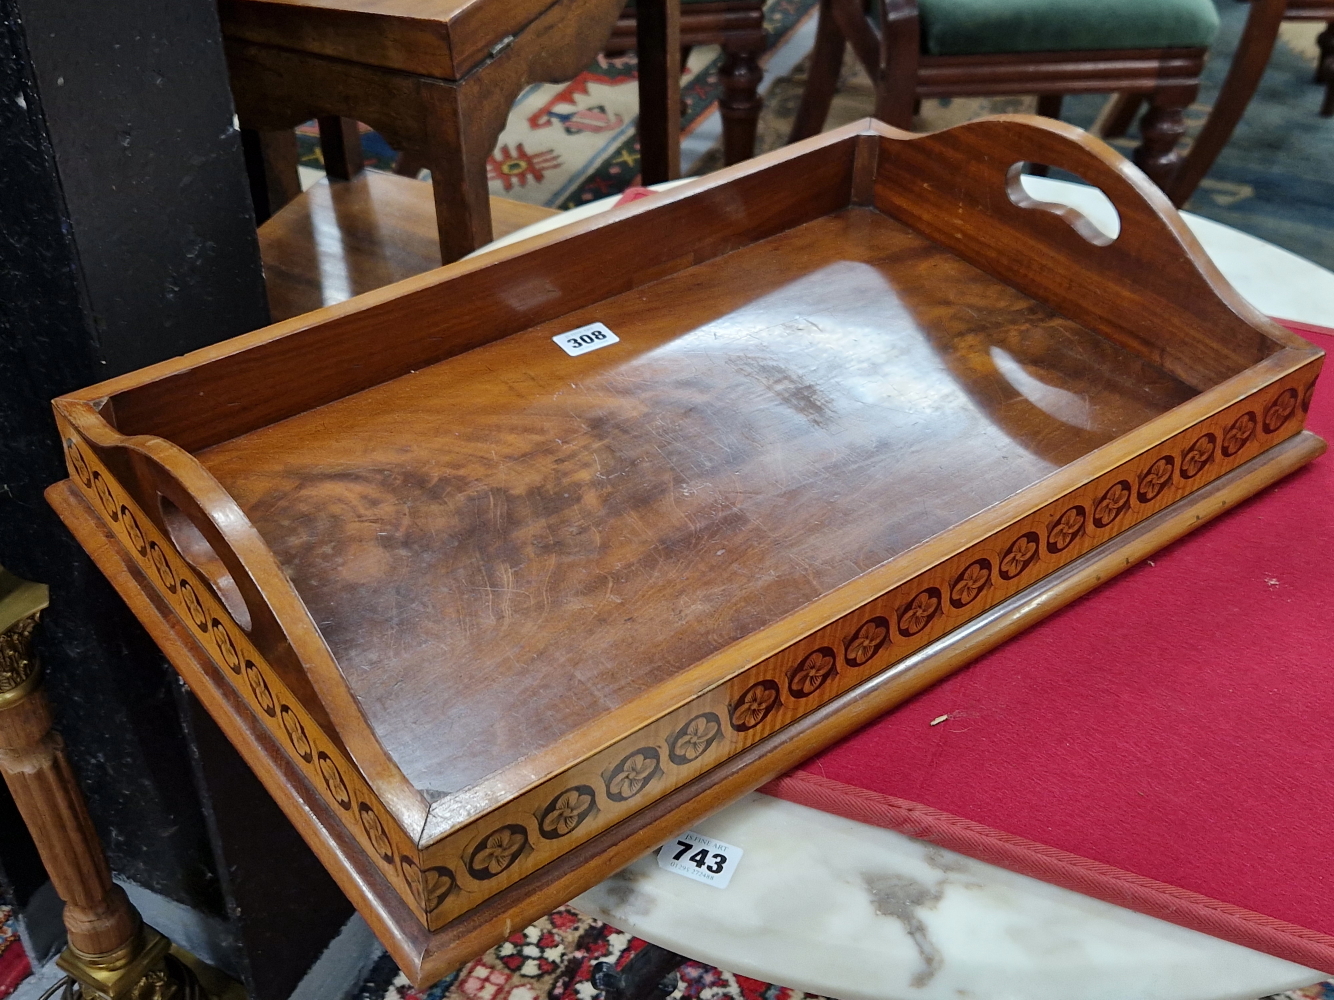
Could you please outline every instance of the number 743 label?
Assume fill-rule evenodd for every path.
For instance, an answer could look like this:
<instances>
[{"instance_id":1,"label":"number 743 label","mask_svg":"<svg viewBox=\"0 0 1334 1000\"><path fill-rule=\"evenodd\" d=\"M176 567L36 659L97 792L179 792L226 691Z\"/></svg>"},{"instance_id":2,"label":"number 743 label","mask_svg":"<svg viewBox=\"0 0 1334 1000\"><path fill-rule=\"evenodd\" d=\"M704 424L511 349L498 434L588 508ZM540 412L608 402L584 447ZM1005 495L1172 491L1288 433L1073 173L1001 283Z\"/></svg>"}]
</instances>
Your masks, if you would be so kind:
<instances>
[{"instance_id":1,"label":"number 743 label","mask_svg":"<svg viewBox=\"0 0 1334 1000\"><path fill-rule=\"evenodd\" d=\"M658 856L658 867L719 888L726 888L743 853L741 848L706 837L693 832L686 832L661 847Z\"/></svg>"}]
</instances>

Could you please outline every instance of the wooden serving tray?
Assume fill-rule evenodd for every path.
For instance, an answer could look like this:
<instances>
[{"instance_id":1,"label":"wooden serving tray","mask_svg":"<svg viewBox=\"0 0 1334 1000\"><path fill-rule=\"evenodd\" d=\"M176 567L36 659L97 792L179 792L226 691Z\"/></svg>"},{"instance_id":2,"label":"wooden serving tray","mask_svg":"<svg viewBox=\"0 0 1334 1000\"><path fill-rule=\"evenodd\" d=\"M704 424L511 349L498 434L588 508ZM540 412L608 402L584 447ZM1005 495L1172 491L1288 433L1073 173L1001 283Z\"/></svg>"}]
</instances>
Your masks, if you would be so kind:
<instances>
[{"instance_id":1,"label":"wooden serving tray","mask_svg":"<svg viewBox=\"0 0 1334 1000\"><path fill-rule=\"evenodd\" d=\"M864 121L502 252L458 264L56 400L72 478L50 497L410 974L428 980L599 879L659 839L847 732L869 704L882 711L1011 632L1320 452L1319 440L1300 433L1323 353L1259 315L1225 283L1162 194L1116 153L1071 126L1007 116L918 137ZM1121 215L1120 236L1109 240L1071 209L1033 202L1018 184L1023 162L1060 166L1103 188ZM552 338L602 322L620 342L571 358Z\"/></svg>"}]
</instances>

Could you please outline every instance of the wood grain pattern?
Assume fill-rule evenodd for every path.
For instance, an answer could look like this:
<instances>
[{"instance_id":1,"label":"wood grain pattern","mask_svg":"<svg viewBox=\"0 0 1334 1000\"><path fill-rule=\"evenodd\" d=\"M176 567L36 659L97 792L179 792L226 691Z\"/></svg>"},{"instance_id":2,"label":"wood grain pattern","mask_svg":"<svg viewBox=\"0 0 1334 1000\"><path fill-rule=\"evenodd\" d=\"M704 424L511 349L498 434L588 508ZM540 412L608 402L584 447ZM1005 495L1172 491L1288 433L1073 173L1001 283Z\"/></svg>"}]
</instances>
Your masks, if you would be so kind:
<instances>
[{"instance_id":1,"label":"wood grain pattern","mask_svg":"<svg viewBox=\"0 0 1334 1000\"><path fill-rule=\"evenodd\" d=\"M200 458L263 535L308 606L372 722L414 785L455 793L547 746L690 665L1189 398L1192 389L979 272L869 208L830 216L459 358L206 450ZM623 343L577 360L566 357L549 338L595 320L615 330ZM1027 374L1028 399L998 369L996 359ZM954 289L947 305L935 298L940 282ZM990 316L986 333L970 332L981 314ZM908 471L931 454L925 477ZM449 741L421 740L442 726Z\"/></svg>"},{"instance_id":2,"label":"wood grain pattern","mask_svg":"<svg viewBox=\"0 0 1334 1000\"><path fill-rule=\"evenodd\" d=\"M440 267L441 262L432 189L427 183L376 171L364 171L347 183L318 182L291 202L259 229L260 254L263 261L271 315L276 323ZM494 233L497 239L559 213L536 205L493 197L490 203Z\"/></svg>"},{"instance_id":3,"label":"wood grain pattern","mask_svg":"<svg viewBox=\"0 0 1334 1000\"><path fill-rule=\"evenodd\" d=\"M1254 313L1221 279L1160 193L1104 145L1054 121L1007 117L916 138L869 121L480 260L461 264L56 401L72 476L170 609L195 629L208 657L385 884L428 930L489 927L490 905L736 757L782 742L779 735L1002 604L1298 435L1323 354ZM1071 209L1034 203L1018 187L1016 165L1031 160L1071 169L1104 188L1122 217L1120 237L1103 237ZM569 358L551 338L597 320L620 336L619 343Z\"/></svg>"},{"instance_id":4,"label":"wood grain pattern","mask_svg":"<svg viewBox=\"0 0 1334 1000\"><path fill-rule=\"evenodd\" d=\"M785 729L777 740L746 750L482 904L434 935L424 932L318 796L314 796L281 750L268 736L190 634L126 556L125 549L68 481L50 488L48 500L120 592L364 916L404 972L418 985L430 983L639 856L676 832L799 763L915 693L1321 454L1325 444L1312 434L1301 434L1270 450L1181 503L1171 507L935 643L869 683L826 704Z\"/></svg>"}]
</instances>

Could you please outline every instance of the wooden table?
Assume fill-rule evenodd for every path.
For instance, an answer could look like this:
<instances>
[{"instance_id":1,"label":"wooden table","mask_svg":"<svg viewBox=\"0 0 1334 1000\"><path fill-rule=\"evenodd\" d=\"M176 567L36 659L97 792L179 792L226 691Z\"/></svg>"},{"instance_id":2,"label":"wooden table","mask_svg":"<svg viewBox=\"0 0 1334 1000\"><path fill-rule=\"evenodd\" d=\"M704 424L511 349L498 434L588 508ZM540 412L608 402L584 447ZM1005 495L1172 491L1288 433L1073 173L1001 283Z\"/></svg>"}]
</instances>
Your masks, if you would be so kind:
<instances>
[{"instance_id":1,"label":"wooden table","mask_svg":"<svg viewBox=\"0 0 1334 1000\"><path fill-rule=\"evenodd\" d=\"M252 155L251 185L262 192L275 185L288 187L287 198L297 193L291 129L307 120L332 116L364 122L380 132L394 148L415 155L431 169L441 255L449 263L493 239L486 164L516 96L527 83L570 80L601 51L623 7L623 0L294 0L221 0L219 7L237 113ZM665 0L648 0L638 6L641 154L646 181L664 181L679 174L679 4ZM257 204L277 210L285 198L260 195Z\"/></svg>"}]
</instances>

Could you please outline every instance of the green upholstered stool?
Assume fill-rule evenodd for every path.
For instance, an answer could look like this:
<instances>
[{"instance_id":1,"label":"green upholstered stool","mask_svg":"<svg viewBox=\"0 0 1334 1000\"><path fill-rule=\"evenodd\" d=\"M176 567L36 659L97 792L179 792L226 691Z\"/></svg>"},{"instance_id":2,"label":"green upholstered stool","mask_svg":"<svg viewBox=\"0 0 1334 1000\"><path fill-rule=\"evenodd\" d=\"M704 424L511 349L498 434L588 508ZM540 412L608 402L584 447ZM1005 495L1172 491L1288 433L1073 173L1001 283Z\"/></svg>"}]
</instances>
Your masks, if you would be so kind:
<instances>
[{"instance_id":1,"label":"green upholstered stool","mask_svg":"<svg viewBox=\"0 0 1334 1000\"><path fill-rule=\"evenodd\" d=\"M757 62L765 47L763 20L764 0L680 0L680 42L686 51L693 45L719 44L723 49L724 61L719 71L722 93L719 104L723 120L724 158L727 165L747 159L753 155L757 124L763 101L757 90L764 75ZM610 55L634 49L637 29L634 0L630 0L621 15L605 49Z\"/></svg>"},{"instance_id":2,"label":"green upholstered stool","mask_svg":"<svg viewBox=\"0 0 1334 1000\"><path fill-rule=\"evenodd\" d=\"M820 131L834 92L845 45L849 42L877 88L876 116L890 124L909 129L915 103L929 97L1037 94L1040 113L1058 117L1062 95L1073 93L1121 92L1146 95L1149 106L1141 122L1142 141L1134 161L1161 186L1166 186L1181 161L1176 146L1185 131L1184 111L1196 96L1204 60L1219 23L1212 0L869 0L821 0L819 27L807 87L792 133L793 141Z\"/></svg>"}]
</instances>

